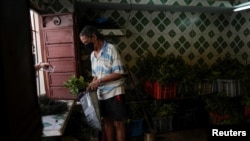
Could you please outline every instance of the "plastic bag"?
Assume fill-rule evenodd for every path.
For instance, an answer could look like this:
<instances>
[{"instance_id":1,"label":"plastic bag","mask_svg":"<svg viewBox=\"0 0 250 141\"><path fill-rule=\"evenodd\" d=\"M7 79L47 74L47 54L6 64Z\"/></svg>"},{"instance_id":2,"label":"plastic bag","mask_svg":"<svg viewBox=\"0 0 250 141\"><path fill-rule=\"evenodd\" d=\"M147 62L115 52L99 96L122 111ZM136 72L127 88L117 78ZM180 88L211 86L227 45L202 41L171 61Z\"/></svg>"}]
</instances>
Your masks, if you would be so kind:
<instances>
[{"instance_id":1,"label":"plastic bag","mask_svg":"<svg viewBox=\"0 0 250 141\"><path fill-rule=\"evenodd\" d=\"M99 107L99 103L96 92L85 92L81 94L80 93L81 97L80 96L79 100L83 109L83 111L85 115L87 122L91 127L101 131L102 130L100 116Z\"/></svg>"}]
</instances>

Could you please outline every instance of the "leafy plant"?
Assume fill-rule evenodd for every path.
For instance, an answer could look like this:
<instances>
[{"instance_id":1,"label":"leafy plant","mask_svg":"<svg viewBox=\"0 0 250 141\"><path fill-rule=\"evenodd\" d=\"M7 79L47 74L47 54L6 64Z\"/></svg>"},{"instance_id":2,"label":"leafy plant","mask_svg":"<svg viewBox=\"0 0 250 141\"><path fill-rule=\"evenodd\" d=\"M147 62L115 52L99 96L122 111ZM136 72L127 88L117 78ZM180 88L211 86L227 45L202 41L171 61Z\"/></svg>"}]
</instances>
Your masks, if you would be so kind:
<instances>
[{"instance_id":1,"label":"leafy plant","mask_svg":"<svg viewBox=\"0 0 250 141\"><path fill-rule=\"evenodd\" d=\"M180 56L169 55L169 56L164 57L161 62L162 62L160 66L159 65L159 69L158 73L160 74L157 81L161 83L161 84L165 84L169 82L178 81L180 81L184 76L186 72L185 70L189 69L186 67L188 67L182 57Z\"/></svg>"},{"instance_id":2,"label":"leafy plant","mask_svg":"<svg viewBox=\"0 0 250 141\"><path fill-rule=\"evenodd\" d=\"M243 96L241 103L245 106L246 106L250 107L250 96Z\"/></svg>"},{"instance_id":3,"label":"leafy plant","mask_svg":"<svg viewBox=\"0 0 250 141\"><path fill-rule=\"evenodd\" d=\"M247 66L246 64L245 71L245 76L242 80L241 82L242 86L241 88L243 92L242 94L247 97L250 97L250 64L248 64ZM249 105L250 107L250 104Z\"/></svg>"},{"instance_id":4,"label":"leafy plant","mask_svg":"<svg viewBox=\"0 0 250 141\"><path fill-rule=\"evenodd\" d=\"M198 77L194 71L193 67L187 64L181 56L167 55L169 56L164 57L161 65L159 71L160 76L157 81L163 85L170 82L177 82L178 88L178 94L181 94L181 96L193 95L196 89L195 88L195 83L197 83L197 79Z\"/></svg>"},{"instance_id":5,"label":"leafy plant","mask_svg":"<svg viewBox=\"0 0 250 141\"><path fill-rule=\"evenodd\" d=\"M76 95L85 90L87 87L89 83L85 81L84 82L84 77L82 76L77 77L74 75L72 75L70 79L65 82L64 81L64 85L65 87L70 89L70 93L74 95Z\"/></svg>"},{"instance_id":6,"label":"leafy plant","mask_svg":"<svg viewBox=\"0 0 250 141\"><path fill-rule=\"evenodd\" d=\"M198 83L201 81L199 75L197 75L196 71L197 71L194 67L186 65L187 66L182 68L184 69L182 69L185 73L185 74L183 73L181 80L180 78L178 84L179 88L178 90L180 95L183 96L194 96L196 93L198 88L197 87Z\"/></svg>"},{"instance_id":7,"label":"leafy plant","mask_svg":"<svg viewBox=\"0 0 250 141\"><path fill-rule=\"evenodd\" d=\"M230 110L229 106L231 105L229 99L230 98L225 96L221 93L217 94L216 94L206 98L205 101L206 107L205 105L206 110L211 112L224 114L228 114L230 111Z\"/></svg>"},{"instance_id":8,"label":"leafy plant","mask_svg":"<svg viewBox=\"0 0 250 141\"><path fill-rule=\"evenodd\" d=\"M212 70L214 75L216 75L215 77L219 78L220 79L241 79L245 77L245 66L238 61L238 60L234 58L234 59L230 57L226 57L224 58L219 60L214 64L211 67Z\"/></svg>"},{"instance_id":9,"label":"leafy plant","mask_svg":"<svg viewBox=\"0 0 250 141\"><path fill-rule=\"evenodd\" d=\"M222 92L217 94L216 94L206 98L205 101L205 107L207 111L215 114L222 115L226 115L229 117L224 121L220 123L222 124L233 124L242 122L243 120L242 108L240 102L240 98L236 97L229 97L224 95L226 94Z\"/></svg>"},{"instance_id":10,"label":"leafy plant","mask_svg":"<svg viewBox=\"0 0 250 141\"><path fill-rule=\"evenodd\" d=\"M212 71L210 67L206 64L200 64L202 65L196 64L192 67L194 72L194 73L197 77L199 80L200 81L204 80L208 80L210 81L216 79L216 77L215 79L213 74L212 76Z\"/></svg>"},{"instance_id":11,"label":"leafy plant","mask_svg":"<svg viewBox=\"0 0 250 141\"><path fill-rule=\"evenodd\" d=\"M172 103L166 103L158 101L156 102L154 102L150 104L150 109L149 111L151 112L151 116L158 117L163 117L172 116L176 110L177 106L176 104Z\"/></svg>"},{"instance_id":12,"label":"leafy plant","mask_svg":"<svg viewBox=\"0 0 250 141\"><path fill-rule=\"evenodd\" d=\"M141 78L145 80L154 81L158 80L159 76L157 75L159 74L158 71L159 68L162 63L162 57L153 55L149 50L147 53L147 54L140 56L141 57L137 59L138 72L137 71L138 77L139 78Z\"/></svg>"},{"instance_id":13,"label":"leafy plant","mask_svg":"<svg viewBox=\"0 0 250 141\"><path fill-rule=\"evenodd\" d=\"M148 80L152 82L155 81L157 81L162 84L166 84L169 82L178 81L181 79L182 79L186 72L187 67L188 67L185 62L181 56L177 56L177 57L173 55L163 56L165 57L157 56L154 55L150 52L148 52L145 56L141 56L137 61L138 70L138 74L137 72L139 78L143 78L144 80Z\"/></svg>"},{"instance_id":14,"label":"leafy plant","mask_svg":"<svg viewBox=\"0 0 250 141\"><path fill-rule=\"evenodd\" d=\"M138 119L143 118L143 112L141 108L142 108L142 104L141 106L142 103L136 102L131 102L126 105L127 107L126 111L127 109L127 114L129 119Z\"/></svg>"}]
</instances>

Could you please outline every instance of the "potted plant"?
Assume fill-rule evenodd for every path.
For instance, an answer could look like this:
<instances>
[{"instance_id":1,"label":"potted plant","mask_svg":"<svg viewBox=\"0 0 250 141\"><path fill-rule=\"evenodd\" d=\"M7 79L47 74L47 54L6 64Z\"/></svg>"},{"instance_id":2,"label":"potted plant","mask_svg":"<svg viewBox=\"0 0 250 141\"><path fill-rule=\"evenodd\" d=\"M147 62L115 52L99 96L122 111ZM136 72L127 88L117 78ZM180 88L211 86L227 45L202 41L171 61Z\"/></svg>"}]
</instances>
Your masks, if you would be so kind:
<instances>
[{"instance_id":1,"label":"potted plant","mask_svg":"<svg viewBox=\"0 0 250 141\"><path fill-rule=\"evenodd\" d=\"M168 55L168 56L162 58L161 62L162 62L159 67L158 72L160 74L157 79L158 82L162 84L165 84L171 82L176 82L181 80L185 74L186 72L187 66L185 62L181 56Z\"/></svg>"},{"instance_id":2,"label":"potted plant","mask_svg":"<svg viewBox=\"0 0 250 141\"><path fill-rule=\"evenodd\" d=\"M242 99L241 103L244 108L244 116L247 120L250 119L250 96L246 95L242 97Z\"/></svg>"},{"instance_id":3,"label":"potted plant","mask_svg":"<svg viewBox=\"0 0 250 141\"><path fill-rule=\"evenodd\" d=\"M127 113L127 118L125 122L126 124L126 135L129 137L133 137L140 136L142 135L144 130L143 125L143 120L144 122L143 115L144 117L143 112L141 108L143 108L141 103L135 101L127 103L126 107Z\"/></svg>"},{"instance_id":4,"label":"potted plant","mask_svg":"<svg viewBox=\"0 0 250 141\"><path fill-rule=\"evenodd\" d=\"M237 124L241 123L243 119L243 114L240 112L242 111L241 108L240 99L238 96L237 98L233 97L229 97L223 92L219 92L221 93L211 95L205 98L205 109L208 111L211 123L214 125L220 125Z\"/></svg>"},{"instance_id":5,"label":"potted plant","mask_svg":"<svg viewBox=\"0 0 250 141\"><path fill-rule=\"evenodd\" d=\"M246 75L245 79L243 79L243 91L242 102L241 102L244 108L244 116L248 122L249 120L250 122L250 74L249 69L250 65L249 65L245 68L247 68Z\"/></svg>"},{"instance_id":6,"label":"potted plant","mask_svg":"<svg viewBox=\"0 0 250 141\"><path fill-rule=\"evenodd\" d=\"M168 131L170 131L174 128L172 128L173 116L174 112L175 114L176 107L177 105L173 103L166 103L162 101L154 101L154 102L150 104L149 110L151 114L149 115L152 117L154 130L160 133Z\"/></svg>"},{"instance_id":7,"label":"potted plant","mask_svg":"<svg viewBox=\"0 0 250 141\"><path fill-rule=\"evenodd\" d=\"M236 58L226 57L221 59L220 59L215 63L211 66L212 71L216 78L221 79L241 79L245 77L245 66L239 62Z\"/></svg>"},{"instance_id":8,"label":"potted plant","mask_svg":"<svg viewBox=\"0 0 250 141\"><path fill-rule=\"evenodd\" d=\"M83 76L76 77L75 75L72 75L70 79L68 79L65 83L64 81L64 86L67 88L69 88L71 94L76 95L77 95L81 92L85 91L89 83L85 81Z\"/></svg>"},{"instance_id":9,"label":"potted plant","mask_svg":"<svg viewBox=\"0 0 250 141\"><path fill-rule=\"evenodd\" d=\"M218 60L217 63L213 64L211 67L213 75L217 78L217 91L220 92L225 92L227 96L233 97L237 96L241 94L241 86L240 81L245 78L245 66L238 61L237 59L229 57L225 57L225 58Z\"/></svg>"},{"instance_id":10,"label":"potted plant","mask_svg":"<svg viewBox=\"0 0 250 141\"><path fill-rule=\"evenodd\" d=\"M215 75L212 74L212 69L206 64L200 64L202 65L197 64L192 67L193 71L193 74L196 76L194 80L195 80L195 86L196 94L200 95L213 94L215 91L215 85L216 80Z\"/></svg>"},{"instance_id":11,"label":"potted plant","mask_svg":"<svg viewBox=\"0 0 250 141\"><path fill-rule=\"evenodd\" d=\"M184 83L180 83L188 76L186 74L189 67L185 62L181 56L167 55L169 56L164 57L161 62L162 62L158 68L159 68L157 73L155 73L160 75L157 75L157 80L156 80L154 93L155 93L157 96L159 92L160 97L161 95L160 99L171 99L176 97L177 93L177 84L180 89L179 84L182 84L182 88L184 88Z\"/></svg>"},{"instance_id":12,"label":"potted plant","mask_svg":"<svg viewBox=\"0 0 250 141\"><path fill-rule=\"evenodd\" d=\"M154 55L149 51L147 51L147 53L143 55L138 58L136 63L138 67L137 77L142 79L140 81L142 82L143 88L145 92L153 96L154 90L154 82L158 80L159 76L158 70L162 62L162 57Z\"/></svg>"},{"instance_id":13,"label":"potted plant","mask_svg":"<svg viewBox=\"0 0 250 141\"><path fill-rule=\"evenodd\" d=\"M183 74L181 78L179 79L178 84L178 93L180 97L192 97L196 96L197 90L198 92L198 88L197 84L202 80L199 79L201 79L199 75L197 73L197 68L193 66L185 65L184 64L182 70L181 74Z\"/></svg>"},{"instance_id":14,"label":"potted plant","mask_svg":"<svg viewBox=\"0 0 250 141\"><path fill-rule=\"evenodd\" d=\"M147 53L143 55L142 55L138 58L136 63L138 67L138 71L137 73L138 77L144 79L142 80L154 81L158 78L156 77L155 76L155 75L157 71L159 69L155 69L158 68L161 63L161 59L162 60L160 56L153 55L150 51L147 51ZM152 75L153 73L154 75Z\"/></svg>"}]
</instances>

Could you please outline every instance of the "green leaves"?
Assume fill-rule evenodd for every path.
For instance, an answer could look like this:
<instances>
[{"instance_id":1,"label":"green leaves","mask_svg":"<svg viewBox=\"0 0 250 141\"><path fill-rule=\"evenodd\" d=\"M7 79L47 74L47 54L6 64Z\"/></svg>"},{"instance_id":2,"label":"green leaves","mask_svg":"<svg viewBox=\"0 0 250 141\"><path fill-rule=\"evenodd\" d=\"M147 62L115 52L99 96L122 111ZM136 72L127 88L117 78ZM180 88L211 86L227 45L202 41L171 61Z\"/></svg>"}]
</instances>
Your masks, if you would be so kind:
<instances>
[{"instance_id":1,"label":"green leaves","mask_svg":"<svg viewBox=\"0 0 250 141\"><path fill-rule=\"evenodd\" d=\"M155 56L150 52L148 52L145 56L141 56L137 61L138 71L138 77L146 80L153 81L157 81L162 84L165 84L169 82L180 80L186 73L187 65L181 56L178 56L170 55L162 57L160 56Z\"/></svg>"},{"instance_id":2,"label":"green leaves","mask_svg":"<svg viewBox=\"0 0 250 141\"><path fill-rule=\"evenodd\" d=\"M149 109L150 107L149 111L151 111L151 116L162 117L172 116L175 112L178 105L174 103L166 103L158 101L153 103L152 103L148 106L150 106Z\"/></svg>"},{"instance_id":3,"label":"green leaves","mask_svg":"<svg viewBox=\"0 0 250 141\"><path fill-rule=\"evenodd\" d=\"M88 84L89 83L84 81L84 77L82 76L77 77L74 75L72 75L70 79L65 82L64 81L64 86L67 88L69 88L71 94L76 95L85 90L88 85Z\"/></svg>"},{"instance_id":4,"label":"green leaves","mask_svg":"<svg viewBox=\"0 0 250 141\"><path fill-rule=\"evenodd\" d=\"M217 61L216 63L211 66L213 73L214 74L215 74L217 78L224 79L240 79L244 78L245 74L245 66L239 62L236 58L226 57L222 59Z\"/></svg>"}]
</instances>

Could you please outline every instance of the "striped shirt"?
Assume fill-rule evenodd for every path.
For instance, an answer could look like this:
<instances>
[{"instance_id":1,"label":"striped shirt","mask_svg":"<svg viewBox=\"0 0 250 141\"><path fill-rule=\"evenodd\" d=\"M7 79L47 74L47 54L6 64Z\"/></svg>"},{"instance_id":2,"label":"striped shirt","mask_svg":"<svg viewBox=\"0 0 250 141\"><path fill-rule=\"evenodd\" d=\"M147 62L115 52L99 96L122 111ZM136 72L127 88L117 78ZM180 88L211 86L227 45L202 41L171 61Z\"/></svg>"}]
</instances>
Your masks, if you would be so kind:
<instances>
[{"instance_id":1,"label":"striped shirt","mask_svg":"<svg viewBox=\"0 0 250 141\"><path fill-rule=\"evenodd\" d=\"M121 57L118 51L114 45L104 41L104 45L99 54L96 58L93 51L91 54L92 77L96 77L99 79L108 75L112 73L124 74L125 73L125 69L123 65ZM112 81L103 83L98 87L97 92L99 100L104 100L120 94L124 94L125 93L124 86L124 78L122 78Z\"/></svg>"}]
</instances>

